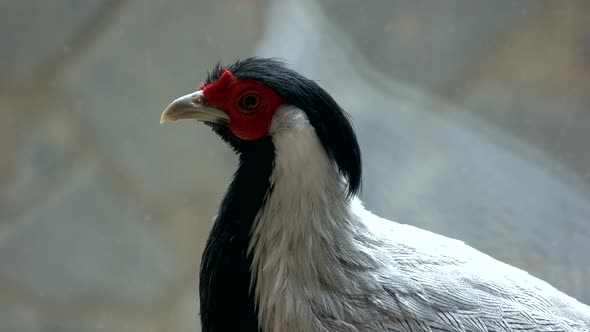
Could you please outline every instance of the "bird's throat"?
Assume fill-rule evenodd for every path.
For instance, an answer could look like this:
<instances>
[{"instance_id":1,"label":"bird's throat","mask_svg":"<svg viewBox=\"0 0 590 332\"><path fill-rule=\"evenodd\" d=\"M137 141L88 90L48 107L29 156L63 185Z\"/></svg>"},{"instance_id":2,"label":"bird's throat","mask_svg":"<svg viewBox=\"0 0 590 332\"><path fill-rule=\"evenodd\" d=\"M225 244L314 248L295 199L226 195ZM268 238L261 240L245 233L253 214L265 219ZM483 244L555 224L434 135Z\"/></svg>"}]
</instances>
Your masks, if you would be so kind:
<instances>
[{"instance_id":1,"label":"bird's throat","mask_svg":"<svg viewBox=\"0 0 590 332\"><path fill-rule=\"evenodd\" d=\"M257 148L241 154L239 168L225 196L203 253L200 277L200 303L202 331L259 331L251 275L252 256L247 251L250 240L250 234L257 215L270 189L270 180L274 155L274 149L271 139L267 137L258 142Z\"/></svg>"}]
</instances>

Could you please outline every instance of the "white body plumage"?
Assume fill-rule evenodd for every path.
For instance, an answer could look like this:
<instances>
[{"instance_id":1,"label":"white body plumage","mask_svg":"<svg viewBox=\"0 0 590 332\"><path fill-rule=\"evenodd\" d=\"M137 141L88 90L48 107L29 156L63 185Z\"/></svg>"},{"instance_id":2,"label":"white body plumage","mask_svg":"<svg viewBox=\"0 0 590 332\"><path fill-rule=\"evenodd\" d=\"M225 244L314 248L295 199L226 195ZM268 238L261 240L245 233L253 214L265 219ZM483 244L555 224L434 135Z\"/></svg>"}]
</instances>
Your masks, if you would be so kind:
<instances>
[{"instance_id":1,"label":"white body plumage","mask_svg":"<svg viewBox=\"0 0 590 332\"><path fill-rule=\"evenodd\" d=\"M254 223L249 249L253 256L252 276L260 326L263 331L443 331L590 331L590 308L523 271L498 261L458 241L410 226L383 219L365 210L358 198L348 199L345 193L343 180L323 149L304 112L288 105L275 112L270 130L276 153L271 180L272 188Z\"/></svg>"}]
</instances>

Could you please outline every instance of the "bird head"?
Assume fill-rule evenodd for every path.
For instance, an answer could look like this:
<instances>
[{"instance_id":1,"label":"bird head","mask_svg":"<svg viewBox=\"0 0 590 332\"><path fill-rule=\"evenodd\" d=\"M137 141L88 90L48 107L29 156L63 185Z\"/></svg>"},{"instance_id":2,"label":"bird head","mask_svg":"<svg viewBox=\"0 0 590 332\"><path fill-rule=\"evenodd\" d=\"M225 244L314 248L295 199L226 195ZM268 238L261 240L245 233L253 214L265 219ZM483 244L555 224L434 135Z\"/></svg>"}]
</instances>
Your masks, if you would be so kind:
<instances>
[{"instance_id":1,"label":"bird head","mask_svg":"<svg viewBox=\"0 0 590 332\"><path fill-rule=\"evenodd\" d=\"M360 189L361 179L361 163L360 150L352 124L347 114L326 91L313 81L290 69L282 61L266 58L248 58L226 66L216 65L196 91L181 97L172 102L161 115L161 123L183 119L196 119L208 125L239 154L248 154L267 146L266 142L284 131L292 130L292 126L272 126L280 110L286 107L293 107L304 113L307 121L313 128L325 152L348 182L348 193L355 194Z\"/></svg>"}]
</instances>

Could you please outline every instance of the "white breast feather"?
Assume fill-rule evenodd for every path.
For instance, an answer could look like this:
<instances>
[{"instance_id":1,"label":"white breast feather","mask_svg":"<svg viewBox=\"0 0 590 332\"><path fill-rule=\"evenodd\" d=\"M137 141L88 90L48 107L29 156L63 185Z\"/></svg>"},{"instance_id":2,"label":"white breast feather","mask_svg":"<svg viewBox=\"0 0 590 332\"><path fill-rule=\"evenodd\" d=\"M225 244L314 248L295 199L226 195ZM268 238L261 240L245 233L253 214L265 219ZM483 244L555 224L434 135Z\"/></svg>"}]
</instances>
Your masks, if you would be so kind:
<instances>
[{"instance_id":1,"label":"white breast feather","mask_svg":"<svg viewBox=\"0 0 590 332\"><path fill-rule=\"evenodd\" d=\"M365 210L358 199L345 199L343 181L326 155L304 113L294 107L284 107L275 114L271 128L276 155L271 181L272 188L253 228L250 249L253 255L252 271L262 331L480 331L590 331L590 308L522 271L500 262L467 246L461 242L410 226L399 224L380 218Z\"/></svg>"}]
</instances>

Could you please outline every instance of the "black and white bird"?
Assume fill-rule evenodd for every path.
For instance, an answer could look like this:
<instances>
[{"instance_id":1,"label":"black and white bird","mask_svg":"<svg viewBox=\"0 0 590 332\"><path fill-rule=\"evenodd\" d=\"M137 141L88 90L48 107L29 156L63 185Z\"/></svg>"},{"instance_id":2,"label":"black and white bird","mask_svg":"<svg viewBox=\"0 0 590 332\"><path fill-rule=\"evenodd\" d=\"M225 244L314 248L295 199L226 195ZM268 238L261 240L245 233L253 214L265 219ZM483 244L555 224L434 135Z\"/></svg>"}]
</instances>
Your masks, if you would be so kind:
<instances>
[{"instance_id":1,"label":"black and white bird","mask_svg":"<svg viewBox=\"0 0 590 332\"><path fill-rule=\"evenodd\" d=\"M194 118L207 124L239 154L239 167L221 205L202 257L200 280L200 302L202 330L207 332L226 331L544 331L590 331L590 308L526 272L496 260L458 241L417 228L380 218L365 209L358 197L361 184L361 155L353 127L347 115L328 93L313 81L306 78L274 59L249 58L224 67L217 65L195 92L176 99L163 112L161 122Z\"/></svg>"}]
</instances>

